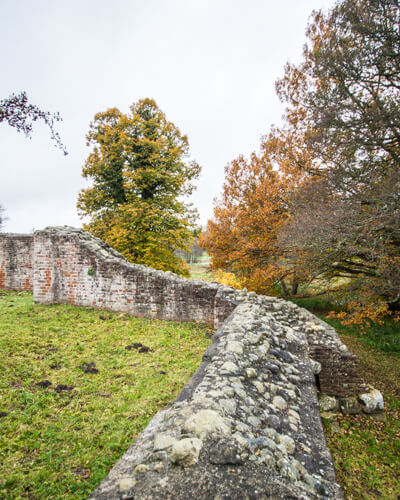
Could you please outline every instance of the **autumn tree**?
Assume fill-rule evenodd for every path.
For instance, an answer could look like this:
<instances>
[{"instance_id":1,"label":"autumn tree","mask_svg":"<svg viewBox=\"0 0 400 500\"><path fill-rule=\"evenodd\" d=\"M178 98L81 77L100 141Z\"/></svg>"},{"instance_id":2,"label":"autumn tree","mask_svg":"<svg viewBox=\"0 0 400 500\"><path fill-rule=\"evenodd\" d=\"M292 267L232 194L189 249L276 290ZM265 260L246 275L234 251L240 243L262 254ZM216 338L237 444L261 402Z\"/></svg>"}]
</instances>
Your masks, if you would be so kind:
<instances>
[{"instance_id":1,"label":"autumn tree","mask_svg":"<svg viewBox=\"0 0 400 500\"><path fill-rule=\"evenodd\" d=\"M66 149L62 142L58 133L55 129L55 122L62 121L60 114L41 110L38 106L29 103L26 92L21 92L18 94L13 94L9 97L0 101L0 122L6 122L11 126L15 128L18 132L22 132L26 137L31 138L32 131L34 122L41 120L49 127L51 133L51 137L57 147L63 151L64 155L68 154Z\"/></svg>"},{"instance_id":2,"label":"autumn tree","mask_svg":"<svg viewBox=\"0 0 400 500\"><path fill-rule=\"evenodd\" d=\"M274 167L274 159L267 145L271 146L272 137L266 143L262 154L253 153L248 161L242 155L225 167L225 181L221 198L216 202L213 219L208 222L207 230L201 236L200 244L204 246L212 258L212 267L234 272L242 285L261 293L277 293L277 285L281 286L286 294L296 293L298 282L295 265L284 258L277 239L279 232L286 222L288 215L288 195L295 184L295 177L285 174Z\"/></svg>"},{"instance_id":3,"label":"autumn tree","mask_svg":"<svg viewBox=\"0 0 400 500\"><path fill-rule=\"evenodd\" d=\"M365 303L371 318L376 312L399 305L400 293L400 109L400 23L399 2L395 0L342 0L326 14L315 12L307 30L308 43L305 47L303 62L298 66L286 65L284 77L277 82L278 96L288 105L282 129L273 129L263 140L261 157L274 167L267 176L272 182L265 184L261 179L253 180L253 161L242 165L242 171L235 181L235 171L228 167L223 198L215 208L215 220L210 223L206 240L215 264L222 267L243 265L239 272L247 275L262 264L247 257L257 253L263 257L265 283L271 283L278 274L290 270L295 282L323 278L347 278L348 288L359 303ZM283 214L273 231L266 234L265 229L271 227L268 214ZM259 223L254 225L254 234L248 239L244 236L252 233L246 227L259 217ZM261 198L258 206L247 201L258 192ZM231 183L239 194L230 204ZM254 243L254 247L249 246L250 238Z\"/></svg>"},{"instance_id":4,"label":"autumn tree","mask_svg":"<svg viewBox=\"0 0 400 500\"><path fill-rule=\"evenodd\" d=\"M140 263L162 270L169 270L183 275L187 275L187 267L174 251L178 249L188 250L196 230L196 212L181 199L195 189L192 182L199 176L200 168L198 164L188 159L188 140L175 125L167 120L165 115L152 99L142 99L132 105L127 115L115 108L96 114L87 136L88 144L93 148L83 168L83 176L92 181L92 186L81 191L78 201L80 215L89 217L90 221L83 225L86 229L107 242L133 262Z\"/></svg>"},{"instance_id":5,"label":"autumn tree","mask_svg":"<svg viewBox=\"0 0 400 500\"><path fill-rule=\"evenodd\" d=\"M368 303L383 301L393 307L400 304L400 39L400 13L399 2L395 0L345 0L340 2L326 15L316 11L308 28L308 43L304 50L304 61L298 66L287 65L284 76L277 84L278 95L288 106L285 123L289 129L300 131L313 158L313 164L308 181L297 191L292 201L291 222L286 228L281 240L284 247L303 254L304 261L329 277L337 276L351 278L351 285L358 294L358 300Z\"/></svg>"}]
</instances>

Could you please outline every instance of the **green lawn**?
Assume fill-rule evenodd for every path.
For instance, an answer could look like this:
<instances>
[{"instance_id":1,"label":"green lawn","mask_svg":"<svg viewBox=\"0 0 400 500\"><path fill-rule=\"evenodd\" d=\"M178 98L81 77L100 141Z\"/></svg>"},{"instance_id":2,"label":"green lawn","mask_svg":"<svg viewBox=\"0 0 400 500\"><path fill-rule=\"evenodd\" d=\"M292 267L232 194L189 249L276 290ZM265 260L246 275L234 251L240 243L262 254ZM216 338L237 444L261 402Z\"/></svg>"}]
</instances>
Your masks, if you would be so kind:
<instances>
[{"instance_id":1,"label":"green lawn","mask_svg":"<svg viewBox=\"0 0 400 500\"><path fill-rule=\"evenodd\" d=\"M0 292L0 483L0 498L59 499L83 499L95 488L156 412L173 400L199 364L212 332L206 327L198 325L136 319L126 315L75 307L34 305L30 293ZM324 422L328 442L334 458L339 481L348 500L371 499L398 499L400 490L400 381L399 324L389 320L383 325L375 325L362 333L356 328L345 327L334 320L326 320L337 328L343 340L359 357L361 373L367 381L384 393L386 410L382 420L366 416L337 416ZM330 308L329 304L318 302L302 304L323 317Z\"/></svg>"},{"instance_id":2,"label":"green lawn","mask_svg":"<svg viewBox=\"0 0 400 500\"><path fill-rule=\"evenodd\" d=\"M59 499L83 499L95 488L156 412L173 400L196 369L210 340L211 330L205 326L134 318L121 314L76 307L34 305L31 294L0 291L0 498Z\"/></svg>"},{"instance_id":3,"label":"green lawn","mask_svg":"<svg viewBox=\"0 0 400 500\"><path fill-rule=\"evenodd\" d=\"M332 420L324 421L328 443L334 458L338 479L344 489L347 499L352 500L380 498L398 500L400 496L400 360L398 356L374 349L356 337L342 334L342 339L358 357L360 362L360 370L364 379L382 392L385 400L385 414L380 418L365 416L348 416L338 415Z\"/></svg>"},{"instance_id":4,"label":"green lawn","mask_svg":"<svg viewBox=\"0 0 400 500\"><path fill-rule=\"evenodd\" d=\"M307 308L335 327L344 343L357 355L360 363L360 372L364 379L383 393L385 401L385 413L380 417L336 415L333 419L323 419L328 443L332 453L339 482L342 486L347 500L375 499L396 500L400 499L400 323L388 318L381 324L374 324L362 330L357 327L344 326L337 320L324 317L331 310L339 310L338 306L333 305L326 301L317 298L294 300L300 305Z\"/></svg>"}]
</instances>

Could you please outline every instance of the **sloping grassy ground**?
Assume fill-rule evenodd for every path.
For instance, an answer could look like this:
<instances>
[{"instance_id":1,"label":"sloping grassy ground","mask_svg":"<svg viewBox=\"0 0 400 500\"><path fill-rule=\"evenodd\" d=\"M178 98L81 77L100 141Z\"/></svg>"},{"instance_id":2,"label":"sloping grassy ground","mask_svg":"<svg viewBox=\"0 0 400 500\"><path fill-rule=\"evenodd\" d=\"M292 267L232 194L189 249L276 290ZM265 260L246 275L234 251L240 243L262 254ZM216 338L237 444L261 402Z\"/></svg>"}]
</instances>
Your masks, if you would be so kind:
<instances>
[{"instance_id":1,"label":"sloping grassy ground","mask_svg":"<svg viewBox=\"0 0 400 500\"><path fill-rule=\"evenodd\" d=\"M385 411L382 417L336 415L333 419L323 419L328 444L332 453L339 482L342 486L347 500L372 499L400 499L400 325L389 318L381 325L373 325L363 331L356 327L343 326L339 321L324 317L333 308L332 304L318 299L295 300L300 305L307 308L335 327L344 342L358 357L360 364L360 371L365 380L383 393L385 402Z\"/></svg>"},{"instance_id":2,"label":"sloping grassy ground","mask_svg":"<svg viewBox=\"0 0 400 500\"><path fill-rule=\"evenodd\" d=\"M384 352L377 352L355 337L341 334L342 340L346 343L350 350L356 354L360 361L360 371L365 380L383 393L385 402L385 412L382 419L366 416L349 416L337 415L334 420L324 421L328 445L333 455L339 482L344 489L347 499L351 500L380 498L396 500L400 498L400 365L399 358Z\"/></svg>"},{"instance_id":3,"label":"sloping grassy ground","mask_svg":"<svg viewBox=\"0 0 400 500\"><path fill-rule=\"evenodd\" d=\"M209 342L211 332L205 326L133 318L123 314L66 306L34 305L30 293L0 292L0 498L59 499L84 499L95 488L156 412L173 400L196 369Z\"/></svg>"}]
</instances>

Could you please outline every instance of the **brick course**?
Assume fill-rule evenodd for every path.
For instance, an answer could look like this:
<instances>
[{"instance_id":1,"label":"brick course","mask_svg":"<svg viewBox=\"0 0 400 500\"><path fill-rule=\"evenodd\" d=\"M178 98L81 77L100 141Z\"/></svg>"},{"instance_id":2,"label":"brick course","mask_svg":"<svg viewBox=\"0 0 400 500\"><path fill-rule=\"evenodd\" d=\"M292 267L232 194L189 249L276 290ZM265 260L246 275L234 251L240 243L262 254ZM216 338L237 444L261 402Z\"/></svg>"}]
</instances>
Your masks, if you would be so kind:
<instances>
[{"instance_id":1,"label":"brick course","mask_svg":"<svg viewBox=\"0 0 400 500\"><path fill-rule=\"evenodd\" d=\"M0 234L0 289L8 289L21 291L26 290L32 290L32 267L33 245L33 235L11 234Z\"/></svg>"}]
</instances>

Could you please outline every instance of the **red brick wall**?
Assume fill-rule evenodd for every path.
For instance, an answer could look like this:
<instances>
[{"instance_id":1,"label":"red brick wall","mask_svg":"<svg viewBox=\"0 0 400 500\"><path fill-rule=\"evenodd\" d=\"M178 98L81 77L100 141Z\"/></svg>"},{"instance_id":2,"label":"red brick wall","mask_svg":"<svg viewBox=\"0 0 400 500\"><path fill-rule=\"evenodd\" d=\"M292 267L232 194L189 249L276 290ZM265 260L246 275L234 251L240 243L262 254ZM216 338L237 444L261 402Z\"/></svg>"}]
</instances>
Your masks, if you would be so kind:
<instances>
[{"instance_id":1,"label":"red brick wall","mask_svg":"<svg viewBox=\"0 0 400 500\"><path fill-rule=\"evenodd\" d=\"M4 233L0 235L0 289L25 290L32 290L32 267L33 245L33 235L17 235Z\"/></svg>"},{"instance_id":2,"label":"red brick wall","mask_svg":"<svg viewBox=\"0 0 400 500\"><path fill-rule=\"evenodd\" d=\"M221 285L184 279L170 273L166 273L142 266L130 264L119 254L102 242L86 233L64 229L52 229L36 232L34 238L34 284L33 288L35 301L42 303L66 303L76 305L87 306L125 312L140 317L154 318L183 321L198 321L218 325L236 308L233 302L220 296L216 297L218 291L225 288Z\"/></svg>"},{"instance_id":3,"label":"red brick wall","mask_svg":"<svg viewBox=\"0 0 400 500\"><path fill-rule=\"evenodd\" d=\"M310 345L310 354L311 358L321 363L322 367L319 377L320 391L325 394L333 396L342 397L356 396L359 394L367 391L367 387L359 375L359 365L357 357L353 354L349 352L340 352L340 350L328 347Z\"/></svg>"}]
</instances>

